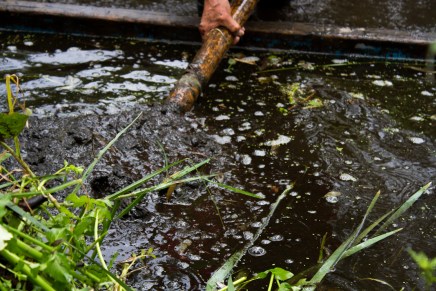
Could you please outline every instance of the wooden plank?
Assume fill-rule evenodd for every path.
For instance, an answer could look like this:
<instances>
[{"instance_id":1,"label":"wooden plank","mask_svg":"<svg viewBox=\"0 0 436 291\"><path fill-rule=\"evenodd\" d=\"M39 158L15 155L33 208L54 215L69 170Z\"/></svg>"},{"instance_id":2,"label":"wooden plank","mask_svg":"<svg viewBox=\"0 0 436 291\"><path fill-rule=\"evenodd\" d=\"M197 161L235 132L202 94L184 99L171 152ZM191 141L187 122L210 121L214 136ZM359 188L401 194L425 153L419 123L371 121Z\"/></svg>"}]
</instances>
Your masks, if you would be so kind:
<instances>
[{"instance_id":1,"label":"wooden plank","mask_svg":"<svg viewBox=\"0 0 436 291\"><path fill-rule=\"evenodd\" d=\"M131 9L99 7L53 3L43 3L31 1L1 1L0 6L0 29L33 32L67 33L154 39L166 41L176 41L201 42L198 30L199 16L180 16L148 11ZM273 49L341 55L352 55L365 56L389 59L424 59L429 45L436 41L436 33L429 33L380 29L354 28L302 23L286 22L259 22L251 21L246 24L246 33L239 45L243 47Z\"/></svg>"}]
</instances>

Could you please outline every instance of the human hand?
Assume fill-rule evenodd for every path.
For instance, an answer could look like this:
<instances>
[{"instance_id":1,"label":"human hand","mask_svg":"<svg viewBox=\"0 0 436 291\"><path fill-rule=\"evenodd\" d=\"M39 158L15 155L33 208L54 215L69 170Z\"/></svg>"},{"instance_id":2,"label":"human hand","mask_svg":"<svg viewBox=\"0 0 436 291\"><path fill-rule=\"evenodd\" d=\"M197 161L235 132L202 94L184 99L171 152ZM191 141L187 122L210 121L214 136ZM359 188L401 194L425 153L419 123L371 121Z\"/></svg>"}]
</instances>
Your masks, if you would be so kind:
<instances>
[{"instance_id":1,"label":"human hand","mask_svg":"<svg viewBox=\"0 0 436 291\"><path fill-rule=\"evenodd\" d=\"M240 26L231 16L231 8L228 0L205 0L203 12L199 28L201 35L204 41L207 34L213 29L222 26L226 28L231 32L234 37L233 44L236 44L245 33L245 28Z\"/></svg>"}]
</instances>

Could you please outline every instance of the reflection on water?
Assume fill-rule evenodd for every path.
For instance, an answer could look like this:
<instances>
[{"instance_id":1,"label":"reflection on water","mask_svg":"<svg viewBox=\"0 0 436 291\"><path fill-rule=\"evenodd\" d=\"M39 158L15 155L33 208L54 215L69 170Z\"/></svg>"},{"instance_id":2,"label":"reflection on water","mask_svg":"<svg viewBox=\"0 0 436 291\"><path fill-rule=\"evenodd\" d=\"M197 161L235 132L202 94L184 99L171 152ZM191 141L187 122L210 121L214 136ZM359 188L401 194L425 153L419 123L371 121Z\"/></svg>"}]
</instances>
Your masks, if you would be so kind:
<instances>
[{"instance_id":1,"label":"reflection on water","mask_svg":"<svg viewBox=\"0 0 436 291\"><path fill-rule=\"evenodd\" d=\"M192 114L185 117L193 129L208 133L233 160L220 170L225 180L233 185L265 196L264 200L254 200L211 187L220 216L206 193L196 193L196 197L181 197L166 203L155 194L146 197L144 203L147 214L119 222L107 237L106 253L120 252L121 260L142 249L154 248L157 259L150 261L149 267L132 276L132 285L143 290L163 287L168 290L189 290L202 289L210 274L232 253L252 238L268 213L271 205L283 189L295 181L295 187L280 204L265 231L237 267L252 273L278 266L297 272L317 263L321 236L328 234L327 249L332 250L347 237L363 215L369 202L379 189L383 194L371 220L391 209L428 182L436 180L435 135L435 85L426 81L425 74L414 69L418 64L389 63L288 54L272 56L264 52L248 52L257 65L224 61ZM105 115L127 110L139 103L149 103L163 100L196 48L188 47L83 38L9 35L3 33L1 42L0 70L3 74L15 73L21 76L26 104L40 117L51 115L61 118L70 115L96 114ZM376 290L383 287L375 281L360 279L371 278L386 281L397 289L423 286L417 279L418 272L405 250L410 247L434 257L436 238L436 204L433 188L397 224L405 228L399 235L341 263L326 284L349 290ZM5 95L5 86L1 84L0 94ZM229 55L241 59L243 55Z\"/></svg>"},{"instance_id":2,"label":"reflection on water","mask_svg":"<svg viewBox=\"0 0 436 291\"><path fill-rule=\"evenodd\" d=\"M2 53L0 72L6 73L14 72L22 77L21 84L27 104L35 107L34 114L39 115L75 115L83 113L108 113L113 114L137 103L149 103L166 97L168 91L176 79L172 76L160 74L162 70L167 75L169 71L180 72L188 65L186 61L173 59L169 56L163 57L164 49L160 49L158 44L143 51L139 50L133 55L127 55L117 46L111 45L110 50L104 49L95 49L101 45L90 39L85 40L81 47L71 46L59 47L55 40L51 40L35 37L28 37L18 42L10 42ZM0 84L0 94L5 92L4 84ZM57 96L53 98L53 90Z\"/></svg>"}]
</instances>

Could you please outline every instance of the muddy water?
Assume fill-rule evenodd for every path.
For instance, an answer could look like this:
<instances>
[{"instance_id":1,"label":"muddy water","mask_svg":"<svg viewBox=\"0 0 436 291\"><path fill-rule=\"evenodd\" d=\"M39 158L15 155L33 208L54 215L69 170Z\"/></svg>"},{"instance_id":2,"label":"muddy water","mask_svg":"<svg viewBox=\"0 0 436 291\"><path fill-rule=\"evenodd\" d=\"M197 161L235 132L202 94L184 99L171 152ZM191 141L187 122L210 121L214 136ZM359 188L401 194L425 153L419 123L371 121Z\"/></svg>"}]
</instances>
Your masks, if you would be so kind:
<instances>
[{"instance_id":1,"label":"muddy water","mask_svg":"<svg viewBox=\"0 0 436 291\"><path fill-rule=\"evenodd\" d=\"M321 237L327 232L327 249L334 250L358 224L374 194L379 190L383 193L372 219L381 215L400 203L428 182L436 180L435 135L436 87L420 69L422 64L372 62L368 60L243 51L233 52L225 59L194 111L183 117L173 115L164 107L154 104L162 101L195 52L195 47L144 42L33 35L15 35L2 33L0 68L2 74L17 73L21 78L26 104L35 113L30 127L23 137L27 158L38 173L46 173L63 164L64 159L80 165L88 165L98 149L142 111L143 115L138 123L102 162L89 181L90 191L97 195L108 193L164 165L166 160L173 161L188 157L197 162L207 157L213 158L205 172L220 173L219 179L230 185L265 195L265 199L257 200L212 187L208 190L202 182L182 186L168 203L159 193L153 193L125 219L116 223L106 240L105 255L119 252L119 260L126 259L133 253L152 247L157 258L147 262L147 267L132 275L128 282L139 290L202 290L212 272L253 237L268 213L271 205L288 185L295 183L294 189L284 198L266 229L237 266L237 272L251 274L277 265L298 273L317 262ZM326 280L325 286L345 290L379 290L386 287L373 279L382 280L399 289L424 289L418 271L406 252L409 247L435 257L436 225L435 193L432 187L397 224L405 229L396 236L342 262ZM330 191L338 192L336 199L323 198ZM267 289L265 283L252 286L251 290ZM290 92L294 89L296 104L289 102ZM0 84L0 94L4 96L5 86Z\"/></svg>"}]
</instances>

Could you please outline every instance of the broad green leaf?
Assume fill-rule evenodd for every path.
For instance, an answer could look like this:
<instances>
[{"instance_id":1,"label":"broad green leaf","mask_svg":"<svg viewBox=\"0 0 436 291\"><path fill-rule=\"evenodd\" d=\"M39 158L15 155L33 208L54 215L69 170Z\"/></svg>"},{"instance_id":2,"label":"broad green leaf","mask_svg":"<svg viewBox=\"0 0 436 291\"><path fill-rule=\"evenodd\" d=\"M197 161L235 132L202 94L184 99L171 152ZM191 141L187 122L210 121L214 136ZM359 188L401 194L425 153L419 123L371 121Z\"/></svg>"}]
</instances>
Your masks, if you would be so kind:
<instances>
[{"instance_id":1,"label":"broad green leaf","mask_svg":"<svg viewBox=\"0 0 436 291\"><path fill-rule=\"evenodd\" d=\"M0 226L0 251L4 249L7 245L9 240L12 239L13 235L9 232L1 225Z\"/></svg>"},{"instance_id":2,"label":"broad green leaf","mask_svg":"<svg viewBox=\"0 0 436 291\"><path fill-rule=\"evenodd\" d=\"M92 235L93 229L93 227L95 219L92 217L91 217L88 216L81 219L74 228L73 233L76 237L83 235L81 234Z\"/></svg>"},{"instance_id":3,"label":"broad green leaf","mask_svg":"<svg viewBox=\"0 0 436 291\"><path fill-rule=\"evenodd\" d=\"M279 289L278 287L278 291L292 291L301 290L301 288L299 287L293 286L288 283L284 282L285 283L281 283Z\"/></svg>"},{"instance_id":4,"label":"broad green leaf","mask_svg":"<svg viewBox=\"0 0 436 291\"><path fill-rule=\"evenodd\" d=\"M78 196L76 193L71 193L71 194L67 196L65 200L70 202L74 204L72 205L75 207L81 207L85 205L90 203L91 198L85 195Z\"/></svg>"},{"instance_id":5,"label":"broad green leaf","mask_svg":"<svg viewBox=\"0 0 436 291\"><path fill-rule=\"evenodd\" d=\"M21 133L25 126L28 118L28 116L24 114L18 113L14 113L8 114L4 113L0 113L0 137L1 139L5 139L18 136Z\"/></svg>"},{"instance_id":6,"label":"broad green leaf","mask_svg":"<svg viewBox=\"0 0 436 291\"><path fill-rule=\"evenodd\" d=\"M50 230L46 232L46 237L49 243L51 244L57 241L62 240L68 240L70 235L70 231L68 229L64 228L51 228Z\"/></svg>"},{"instance_id":7,"label":"broad green leaf","mask_svg":"<svg viewBox=\"0 0 436 291\"><path fill-rule=\"evenodd\" d=\"M294 276L294 274L286 270L279 267L277 267L273 269L272 268L271 273L275 275L276 278L282 281L288 280Z\"/></svg>"},{"instance_id":8,"label":"broad green leaf","mask_svg":"<svg viewBox=\"0 0 436 291\"><path fill-rule=\"evenodd\" d=\"M55 253L50 255L45 263L46 267L45 272L51 277L55 280L61 283L68 284L64 286L66 287L71 284L73 278L70 272L74 272L68 261L67 257L62 253Z\"/></svg>"}]
</instances>

